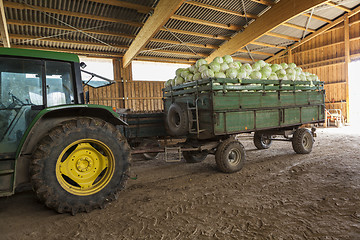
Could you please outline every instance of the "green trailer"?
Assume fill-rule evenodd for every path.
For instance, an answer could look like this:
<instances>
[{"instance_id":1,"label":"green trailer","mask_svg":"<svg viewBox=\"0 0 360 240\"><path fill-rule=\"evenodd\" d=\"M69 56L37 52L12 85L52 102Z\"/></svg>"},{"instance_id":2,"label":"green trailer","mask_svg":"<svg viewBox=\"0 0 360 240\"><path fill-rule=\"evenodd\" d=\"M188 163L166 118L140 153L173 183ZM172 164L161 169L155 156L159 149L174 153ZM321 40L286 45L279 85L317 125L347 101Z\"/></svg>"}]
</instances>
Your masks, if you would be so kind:
<instances>
[{"instance_id":1,"label":"green trailer","mask_svg":"<svg viewBox=\"0 0 360 240\"><path fill-rule=\"evenodd\" d=\"M214 154L219 169L224 172L235 172L242 168L245 158L245 152L242 144L233 137L238 134L254 132L254 144L259 149L268 149L274 140L291 141L294 151L301 154L310 153L314 142L315 128L310 130L300 127L305 124L316 124L324 122L325 116L325 94L323 82L280 80L255 80L219 79L214 78L195 81L176 86L163 89L164 111L162 118L166 119L162 131L167 131L168 135L174 138L183 138L187 140L171 148L182 152L186 162L198 162L204 160L208 154ZM145 118L136 122L129 122L129 126L122 127L129 130L141 143L142 133L148 134L143 138L148 138L154 128L146 126ZM132 151L138 153L162 151L167 152L165 148L147 150L142 148Z\"/></svg>"}]
</instances>

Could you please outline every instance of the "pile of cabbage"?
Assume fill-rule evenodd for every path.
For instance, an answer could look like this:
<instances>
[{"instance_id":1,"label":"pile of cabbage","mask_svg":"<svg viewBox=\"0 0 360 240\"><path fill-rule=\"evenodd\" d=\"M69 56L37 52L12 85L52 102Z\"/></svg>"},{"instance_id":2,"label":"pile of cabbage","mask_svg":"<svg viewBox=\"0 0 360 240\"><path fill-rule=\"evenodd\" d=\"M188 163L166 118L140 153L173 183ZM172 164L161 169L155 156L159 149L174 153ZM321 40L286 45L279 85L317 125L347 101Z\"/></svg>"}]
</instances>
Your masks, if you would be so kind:
<instances>
[{"instance_id":1,"label":"pile of cabbage","mask_svg":"<svg viewBox=\"0 0 360 240\"><path fill-rule=\"evenodd\" d=\"M313 81L319 81L318 76L304 71L294 63L269 64L262 60L260 60L251 65L248 63L242 64L241 62L235 61L233 59L230 55L226 55L223 57L216 57L210 64L204 59L199 59L195 64L188 68L180 68L176 70L176 75L174 79L170 79L165 83L165 87L174 86L193 81L210 78L218 78L239 79L240 83L242 79L273 80L296 80L311 81L311 86Z\"/></svg>"}]
</instances>

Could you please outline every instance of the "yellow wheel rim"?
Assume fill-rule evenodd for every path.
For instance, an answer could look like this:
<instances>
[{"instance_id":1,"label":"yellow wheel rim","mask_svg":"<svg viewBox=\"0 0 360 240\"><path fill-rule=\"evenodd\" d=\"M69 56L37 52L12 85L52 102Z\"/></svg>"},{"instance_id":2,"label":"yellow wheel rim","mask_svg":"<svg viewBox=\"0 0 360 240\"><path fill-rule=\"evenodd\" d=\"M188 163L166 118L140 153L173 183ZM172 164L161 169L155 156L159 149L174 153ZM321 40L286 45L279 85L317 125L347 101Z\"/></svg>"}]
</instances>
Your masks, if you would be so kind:
<instances>
[{"instance_id":1,"label":"yellow wheel rim","mask_svg":"<svg viewBox=\"0 0 360 240\"><path fill-rule=\"evenodd\" d=\"M81 139L70 144L63 150L57 160L56 167L56 176L59 183L65 190L75 195L86 196L96 193L103 189L110 181L114 175L115 165L115 159L111 150L103 142L92 139Z\"/></svg>"}]
</instances>

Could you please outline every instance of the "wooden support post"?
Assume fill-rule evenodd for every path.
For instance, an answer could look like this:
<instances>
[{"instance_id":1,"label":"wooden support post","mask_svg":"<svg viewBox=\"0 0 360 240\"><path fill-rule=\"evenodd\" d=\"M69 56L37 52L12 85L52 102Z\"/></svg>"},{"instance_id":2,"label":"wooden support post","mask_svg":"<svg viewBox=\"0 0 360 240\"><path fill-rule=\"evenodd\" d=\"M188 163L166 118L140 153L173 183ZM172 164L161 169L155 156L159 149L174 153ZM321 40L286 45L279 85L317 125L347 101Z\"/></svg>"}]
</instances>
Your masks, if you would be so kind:
<instances>
[{"instance_id":1,"label":"wooden support post","mask_svg":"<svg viewBox=\"0 0 360 240\"><path fill-rule=\"evenodd\" d=\"M344 33L345 49L344 47L345 53L345 70L346 90L346 121L349 122L350 120L349 115L349 64L351 60L350 59L350 45L349 26L349 19L348 14L345 14L344 17Z\"/></svg>"},{"instance_id":2,"label":"wooden support post","mask_svg":"<svg viewBox=\"0 0 360 240\"><path fill-rule=\"evenodd\" d=\"M132 81L132 66L130 63L128 67L124 68L123 67L123 59L119 58L115 58L117 59L113 59L114 79L116 82L116 88L117 96L116 96L119 102L115 105L119 108L127 108L128 104L126 98L127 96L126 89L127 82Z\"/></svg>"},{"instance_id":3,"label":"wooden support post","mask_svg":"<svg viewBox=\"0 0 360 240\"><path fill-rule=\"evenodd\" d=\"M288 63L292 63L293 61L292 49L290 48L288 48Z\"/></svg>"},{"instance_id":4,"label":"wooden support post","mask_svg":"<svg viewBox=\"0 0 360 240\"><path fill-rule=\"evenodd\" d=\"M7 25L5 13L4 8L3 0L0 0L0 31L1 37L3 44L4 47L9 48L10 48L10 42Z\"/></svg>"}]
</instances>

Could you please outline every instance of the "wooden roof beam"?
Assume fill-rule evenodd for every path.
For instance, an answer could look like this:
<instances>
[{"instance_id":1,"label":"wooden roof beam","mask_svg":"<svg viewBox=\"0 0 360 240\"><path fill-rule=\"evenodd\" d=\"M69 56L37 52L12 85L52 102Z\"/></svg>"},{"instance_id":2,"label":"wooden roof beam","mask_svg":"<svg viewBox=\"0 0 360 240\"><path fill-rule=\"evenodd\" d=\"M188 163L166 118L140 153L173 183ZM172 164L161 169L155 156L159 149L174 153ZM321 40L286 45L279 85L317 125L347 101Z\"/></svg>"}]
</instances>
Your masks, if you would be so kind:
<instances>
[{"instance_id":1,"label":"wooden roof beam","mask_svg":"<svg viewBox=\"0 0 360 240\"><path fill-rule=\"evenodd\" d=\"M196 62L196 59L188 59L170 58L159 57L147 56L137 56L132 60L144 61L159 62L176 63L193 64Z\"/></svg>"},{"instance_id":2,"label":"wooden roof beam","mask_svg":"<svg viewBox=\"0 0 360 240\"><path fill-rule=\"evenodd\" d=\"M319 29L315 32L302 39L301 42L298 42L291 46L290 46L288 50L282 51L276 54L272 57L268 59L265 60L268 62L270 62L275 59L287 53L287 52L290 48L291 50L296 48L307 42L312 39L321 34L332 28L340 23L344 21L344 17L339 17L331 23L326 25ZM348 12L348 17L350 17L360 12L360 6L358 6L349 13Z\"/></svg>"},{"instance_id":3,"label":"wooden roof beam","mask_svg":"<svg viewBox=\"0 0 360 240\"><path fill-rule=\"evenodd\" d=\"M251 0L251 1L264 5L268 6L272 6L276 4L275 3L271 1L265 0Z\"/></svg>"},{"instance_id":4,"label":"wooden roof beam","mask_svg":"<svg viewBox=\"0 0 360 240\"><path fill-rule=\"evenodd\" d=\"M311 28L306 29L306 28L301 26L289 23L284 23L281 25L285 26L301 30L305 31L306 30L308 32L315 32L315 30L313 29L309 29Z\"/></svg>"},{"instance_id":5,"label":"wooden roof beam","mask_svg":"<svg viewBox=\"0 0 360 240\"><path fill-rule=\"evenodd\" d=\"M235 11L222 8L213 6L211 5L206 4L195 1L187 1L183 3L185 3L191 5L200 7L216 11L221 12L238 16L243 17L245 17L245 15L246 14ZM257 17L257 15L252 14L248 13L247 12L246 17L254 19L258 18Z\"/></svg>"},{"instance_id":6,"label":"wooden roof beam","mask_svg":"<svg viewBox=\"0 0 360 240\"><path fill-rule=\"evenodd\" d=\"M207 58L208 62L213 60L217 56L222 56L233 53L259 38L282 24L299 15L309 10L328 1L325 0L304 0L300 1L292 0L282 0L273 6L260 17L241 32L236 35L227 42L222 45L216 50Z\"/></svg>"},{"instance_id":7,"label":"wooden roof beam","mask_svg":"<svg viewBox=\"0 0 360 240\"><path fill-rule=\"evenodd\" d=\"M4 8L3 0L0 0L0 29L1 39L4 47L9 48L11 47L10 42L8 31L6 18Z\"/></svg>"},{"instance_id":8,"label":"wooden roof beam","mask_svg":"<svg viewBox=\"0 0 360 240\"><path fill-rule=\"evenodd\" d=\"M133 58L141 51L150 40L162 27L174 13L181 5L185 0L160 0L155 8L153 15L149 17L131 45L127 52L125 54L123 58L123 66L124 68L128 66Z\"/></svg>"},{"instance_id":9,"label":"wooden roof beam","mask_svg":"<svg viewBox=\"0 0 360 240\"><path fill-rule=\"evenodd\" d=\"M168 31L168 30L174 33L184 34L196 36L201 37L214 39L225 40L230 40L230 37L218 35L203 34L203 33L194 32L182 30L170 28L165 29L163 26L160 30L163 31Z\"/></svg>"},{"instance_id":10,"label":"wooden roof beam","mask_svg":"<svg viewBox=\"0 0 360 240\"><path fill-rule=\"evenodd\" d=\"M154 10L152 7L136 4L124 1L114 0L90 0L90 1L104 4L116 6L124 8L133 9L139 12L139 13L143 13L146 14Z\"/></svg>"},{"instance_id":11,"label":"wooden roof beam","mask_svg":"<svg viewBox=\"0 0 360 240\"><path fill-rule=\"evenodd\" d=\"M331 1L330 1L326 3L327 5L335 7L343 11L347 12L351 12L352 10L348 8L337 4Z\"/></svg>"},{"instance_id":12,"label":"wooden roof beam","mask_svg":"<svg viewBox=\"0 0 360 240\"><path fill-rule=\"evenodd\" d=\"M298 38L290 36L277 33L272 32L268 32L267 34L266 32L266 35L280 38L291 40L295 41L299 41L301 39L299 38Z\"/></svg>"},{"instance_id":13,"label":"wooden roof beam","mask_svg":"<svg viewBox=\"0 0 360 240\"><path fill-rule=\"evenodd\" d=\"M250 51L251 54L256 54L268 56L274 56L274 54L265 52L255 51ZM245 49L239 49L238 52L244 53L248 53L249 52Z\"/></svg>"},{"instance_id":14,"label":"wooden roof beam","mask_svg":"<svg viewBox=\"0 0 360 240\"><path fill-rule=\"evenodd\" d=\"M81 13L77 12L68 11L62 10L30 5L19 3L12 2L8 1L4 1L4 6L7 7L22 10L27 9L25 10L30 10L43 12L52 13L56 14L69 16L74 17L84 18L103 21L118 23L130 25L136 27L142 27L144 23L131 21L115 18L113 18Z\"/></svg>"},{"instance_id":15,"label":"wooden roof beam","mask_svg":"<svg viewBox=\"0 0 360 240\"><path fill-rule=\"evenodd\" d=\"M230 24L224 24L208 21L200 19L183 16L178 15L174 15L170 17L172 19L189 22L199 24L215 27L222 28L224 29L238 31L244 29L244 27L238 25Z\"/></svg>"},{"instance_id":16,"label":"wooden roof beam","mask_svg":"<svg viewBox=\"0 0 360 240\"><path fill-rule=\"evenodd\" d=\"M255 41L248 43L251 44L262 46L273 48L287 49L285 48L287 47L283 46L275 45L261 42Z\"/></svg>"},{"instance_id":17,"label":"wooden roof beam","mask_svg":"<svg viewBox=\"0 0 360 240\"><path fill-rule=\"evenodd\" d=\"M311 18L319 20L324 22L331 23L332 21L326 18L316 15L312 14L314 15L312 15L308 13L304 13L303 15L307 17L310 17L311 15Z\"/></svg>"}]
</instances>

